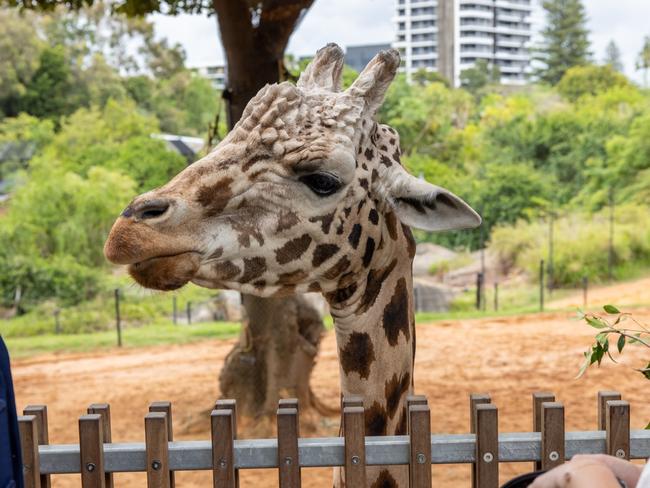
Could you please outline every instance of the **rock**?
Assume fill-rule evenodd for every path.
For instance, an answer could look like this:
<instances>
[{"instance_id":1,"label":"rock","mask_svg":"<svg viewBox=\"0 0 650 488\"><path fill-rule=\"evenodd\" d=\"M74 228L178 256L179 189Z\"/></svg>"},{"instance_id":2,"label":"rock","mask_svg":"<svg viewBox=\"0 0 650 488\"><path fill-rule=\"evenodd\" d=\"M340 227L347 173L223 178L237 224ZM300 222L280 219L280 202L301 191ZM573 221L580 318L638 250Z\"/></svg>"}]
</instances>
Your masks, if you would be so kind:
<instances>
[{"instance_id":1,"label":"rock","mask_svg":"<svg viewBox=\"0 0 650 488\"><path fill-rule=\"evenodd\" d=\"M433 264L443 261L448 261L453 259L457 256L455 252L445 247L429 243L420 243L417 246L413 264L413 272L414 276L429 276L429 270Z\"/></svg>"}]
</instances>

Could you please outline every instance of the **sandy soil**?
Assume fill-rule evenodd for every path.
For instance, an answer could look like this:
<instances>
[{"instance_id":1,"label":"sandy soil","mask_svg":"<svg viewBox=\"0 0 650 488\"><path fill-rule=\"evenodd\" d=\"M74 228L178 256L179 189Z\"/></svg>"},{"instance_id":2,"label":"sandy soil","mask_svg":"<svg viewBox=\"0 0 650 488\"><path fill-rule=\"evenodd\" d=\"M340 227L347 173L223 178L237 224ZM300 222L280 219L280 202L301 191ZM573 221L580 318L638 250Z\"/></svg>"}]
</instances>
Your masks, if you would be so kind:
<instances>
[{"instance_id":1,"label":"sandy soil","mask_svg":"<svg viewBox=\"0 0 650 488\"><path fill-rule=\"evenodd\" d=\"M630 347L620 365L608 364L578 380L574 379L585 350L593 335L593 330L565 313L448 322L418 326L418 345L415 382L417 393L428 395L432 410L432 431L438 433L460 433L468 430L468 395L472 392L489 392L499 409L500 431L525 431L531 428L531 392L544 390L554 392L565 405L568 430L596 429L596 395L598 390L612 389L621 391L632 407L632 428L643 428L650 419L650 387L647 380L628 368L641 365L643 350ZM218 395L217 379L223 359L233 341L206 341L195 344L84 354L51 355L15 361L14 370L19 410L28 404L44 403L49 406L50 442L55 443L77 443L77 417L93 402L108 402L112 405L113 441L143 441L143 417L150 401L167 400L173 401L175 439L207 439L209 435L209 408ZM312 380L314 390L323 401L336 406L339 396L336 353L334 334L324 336L321 353ZM435 486L448 488L469 486L469 466L433 466ZM277 486L277 472L257 470L241 473L242 486ZM303 473L303 487L330 487L330 469L305 469ZM177 473L177 487L211 487L209 473ZM142 487L147 485L143 475L117 474L117 487ZM338 420L334 418L320 420L314 435L336 435ZM530 463L501 466L502 480L530 470ZM80 486L78 475L54 476L53 486L59 488ZM637 313L646 322L650 321L649 309Z\"/></svg>"},{"instance_id":2,"label":"sandy soil","mask_svg":"<svg viewBox=\"0 0 650 488\"><path fill-rule=\"evenodd\" d=\"M608 304L618 305L619 304L638 305L650 303L650 277L637 280L618 284L614 286L596 286L588 290L587 304L590 309ZM571 307L583 307L584 300L582 290L565 298L557 300L551 300L549 304L549 308L565 309Z\"/></svg>"}]
</instances>

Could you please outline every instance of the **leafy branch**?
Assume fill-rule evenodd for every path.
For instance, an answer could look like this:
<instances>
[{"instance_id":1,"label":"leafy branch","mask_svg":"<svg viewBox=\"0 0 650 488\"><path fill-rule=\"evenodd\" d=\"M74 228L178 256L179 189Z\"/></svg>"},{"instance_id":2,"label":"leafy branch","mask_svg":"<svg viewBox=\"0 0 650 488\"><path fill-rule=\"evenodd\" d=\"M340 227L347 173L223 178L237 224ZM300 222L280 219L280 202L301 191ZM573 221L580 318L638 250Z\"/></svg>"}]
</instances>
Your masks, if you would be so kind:
<instances>
[{"instance_id":1,"label":"leafy branch","mask_svg":"<svg viewBox=\"0 0 650 488\"><path fill-rule=\"evenodd\" d=\"M623 351L626 345L635 345L645 347L650 351L650 328L637 320L628 313L623 313L616 307L612 305L604 305L605 315L580 312L580 318L593 328L598 329L594 342L584 354L585 359L577 376L581 377L592 364L600 365L606 355L612 362L617 363L610 351L610 339L615 343L619 356ZM635 370L642 374L646 379L650 380L650 360L646 366ZM650 429L650 424L645 428Z\"/></svg>"}]
</instances>

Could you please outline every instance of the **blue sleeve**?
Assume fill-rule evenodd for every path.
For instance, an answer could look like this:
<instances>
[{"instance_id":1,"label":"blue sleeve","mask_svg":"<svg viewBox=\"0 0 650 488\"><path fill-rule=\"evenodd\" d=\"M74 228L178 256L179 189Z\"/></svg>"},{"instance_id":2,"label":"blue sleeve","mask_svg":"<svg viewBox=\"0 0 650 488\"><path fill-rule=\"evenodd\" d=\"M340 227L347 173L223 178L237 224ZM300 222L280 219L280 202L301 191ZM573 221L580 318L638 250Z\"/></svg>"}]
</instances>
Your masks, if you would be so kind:
<instances>
[{"instance_id":1,"label":"blue sleeve","mask_svg":"<svg viewBox=\"0 0 650 488\"><path fill-rule=\"evenodd\" d=\"M20 444L20 437L18 427L16 406L8 352L2 337L0 335L0 488L23 488L22 464Z\"/></svg>"}]
</instances>

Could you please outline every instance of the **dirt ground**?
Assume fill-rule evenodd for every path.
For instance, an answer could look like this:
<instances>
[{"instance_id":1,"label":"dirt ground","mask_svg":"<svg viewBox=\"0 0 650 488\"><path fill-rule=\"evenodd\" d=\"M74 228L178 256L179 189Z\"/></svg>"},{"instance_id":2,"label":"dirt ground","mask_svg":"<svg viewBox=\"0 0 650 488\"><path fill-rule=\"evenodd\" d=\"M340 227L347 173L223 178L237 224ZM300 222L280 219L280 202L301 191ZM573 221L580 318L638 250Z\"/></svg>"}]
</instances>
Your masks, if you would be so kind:
<instances>
[{"instance_id":1,"label":"dirt ground","mask_svg":"<svg viewBox=\"0 0 650 488\"><path fill-rule=\"evenodd\" d=\"M607 364L578 380L574 379L594 331L567 313L544 314L490 319L452 321L417 326L416 393L428 395L432 411L432 432L437 433L462 433L468 430L468 395L473 392L489 392L499 409L499 427L502 432L531 430L531 392L552 391L565 405L568 430L594 430L597 422L596 394L600 390L619 390L631 404L633 430L643 428L650 419L650 384L630 367L641 367L643 350L630 346L619 365ZM173 401L175 439L209 439L209 409L218 395L217 379L224 358L234 342L213 340L193 344L82 354L49 355L16 361L13 365L19 410L28 404L47 403L50 417L50 442L55 443L78 443L76 428L78 417L91 402L108 402L111 406L114 441L144 441L143 418L151 401L168 400ZM339 396L335 339L332 332L324 337L321 353L312 380L313 389L324 402L336 406ZM434 486L448 488L469 486L469 466L433 466ZM253 470L241 472L242 486L277 487L277 473L272 470ZM303 486L312 488L331 486L331 471L327 469L306 469L302 471ZM210 474L203 472L177 472L177 486L194 488L211 486ZM142 474L117 474L116 487L142 487L147 485ZM321 419L309 435L336 435L338 419ZM501 465L502 481L532 469L530 463ZM78 474L53 477L54 488L80 487ZM650 322L650 308L634 312L646 322Z\"/></svg>"}]
</instances>

